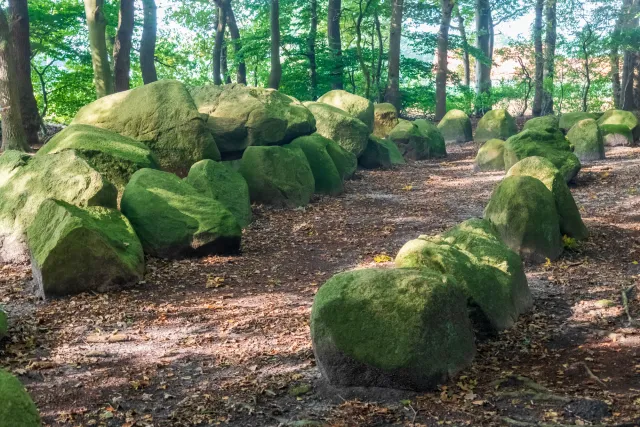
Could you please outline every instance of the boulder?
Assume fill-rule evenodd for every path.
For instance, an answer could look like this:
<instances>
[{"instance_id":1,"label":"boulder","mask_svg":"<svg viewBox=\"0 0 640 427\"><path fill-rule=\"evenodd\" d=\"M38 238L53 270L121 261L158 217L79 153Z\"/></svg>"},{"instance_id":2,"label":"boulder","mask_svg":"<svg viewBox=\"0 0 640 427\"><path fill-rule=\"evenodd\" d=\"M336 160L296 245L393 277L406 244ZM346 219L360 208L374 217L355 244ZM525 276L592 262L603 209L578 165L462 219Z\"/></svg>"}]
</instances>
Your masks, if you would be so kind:
<instances>
[{"instance_id":1,"label":"boulder","mask_svg":"<svg viewBox=\"0 0 640 427\"><path fill-rule=\"evenodd\" d=\"M383 140L371 134L367 147L358 160L360 166L366 169L390 168L392 164L391 159L391 154L388 147L383 142Z\"/></svg>"},{"instance_id":2,"label":"boulder","mask_svg":"<svg viewBox=\"0 0 640 427\"><path fill-rule=\"evenodd\" d=\"M427 158L435 158L446 157L447 154L445 141L438 127L433 123L424 119L418 119L413 122L418 126L421 133L427 138L428 144L428 153Z\"/></svg>"},{"instance_id":3,"label":"boulder","mask_svg":"<svg viewBox=\"0 0 640 427\"><path fill-rule=\"evenodd\" d=\"M8 319L7 315L1 306L0 307L0 340L6 336L8 332Z\"/></svg>"},{"instance_id":4,"label":"boulder","mask_svg":"<svg viewBox=\"0 0 640 427\"><path fill-rule=\"evenodd\" d=\"M357 158L352 152L348 151L331 139L325 138L318 134L313 134L313 135L324 139L326 143L326 148L327 152L332 159L342 179L349 179L353 176L357 169Z\"/></svg>"},{"instance_id":5,"label":"boulder","mask_svg":"<svg viewBox=\"0 0 640 427\"><path fill-rule=\"evenodd\" d=\"M623 125L627 127L629 131L633 132L637 130L639 122L637 116L633 112L621 110L609 110L602 115L598 120L598 124L601 126L606 125Z\"/></svg>"},{"instance_id":6,"label":"boulder","mask_svg":"<svg viewBox=\"0 0 640 427\"><path fill-rule=\"evenodd\" d=\"M314 134L314 135L297 138L287 147L298 148L302 150L311 168L315 184L315 193L333 195L341 194L344 190L343 183L343 179L335 163L327 150L328 140L320 135Z\"/></svg>"},{"instance_id":7,"label":"boulder","mask_svg":"<svg viewBox=\"0 0 640 427\"><path fill-rule=\"evenodd\" d=\"M373 134L380 138L386 138L398 123L398 113L394 105L389 103L374 104L374 127Z\"/></svg>"},{"instance_id":8,"label":"boulder","mask_svg":"<svg viewBox=\"0 0 640 427\"><path fill-rule=\"evenodd\" d=\"M587 238L589 234L587 229L583 222L579 211L571 192L566 183L563 177L555 166L548 160L544 158L535 156L526 158L517 163L509 169L507 176L529 176L540 180L552 193L556 203L556 207L559 218L560 230L562 234L579 240Z\"/></svg>"},{"instance_id":9,"label":"boulder","mask_svg":"<svg viewBox=\"0 0 640 427\"><path fill-rule=\"evenodd\" d=\"M0 427L41 427L41 422L38 410L33 401L19 380L4 370L0 369Z\"/></svg>"},{"instance_id":10,"label":"boulder","mask_svg":"<svg viewBox=\"0 0 640 427\"><path fill-rule=\"evenodd\" d=\"M18 172L21 167L26 165L31 158L30 155L23 152L12 150L8 150L1 154L0 155L0 187L4 186L14 174Z\"/></svg>"},{"instance_id":11,"label":"boulder","mask_svg":"<svg viewBox=\"0 0 640 427\"><path fill-rule=\"evenodd\" d=\"M497 139L491 139L482 145L479 150L475 160L475 169L481 171L505 171L504 150L505 141Z\"/></svg>"},{"instance_id":12,"label":"boulder","mask_svg":"<svg viewBox=\"0 0 640 427\"><path fill-rule=\"evenodd\" d=\"M199 112L205 115L207 126L213 135L220 151L225 158L232 157L239 158L244 150L250 146L283 145L300 136L309 135L315 131L315 119L309 110L297 100L273 89L250 87L239 84L231 84L219 86L208 84L203 86L191 88L190 91Z\"/></svg>"},{"instance_id":13,"label":"boulder","mask_svg":"<svg viewBox=\"0 0 640 427\"><path fill-rule=\"evenodd\" d=\"M633 132L629 130L627 126L623 124L605 124L600 126L603 136L603 143L607 146L630 146L634 144L634 139Z\"/></svg>"},{"instance_id":14,"label":"boulder","mask_svg":"<svg viewBox=\"0 0 640 427\"><path fill-rule=\"evenodd\" d=\"M187 182L170 173L149 169L142 169L134 174L125 188L121 202L121 211L128 218L139 237L146 254L163 258L176 258L234 253L239 250L242 230L232 213L221 202L202 194Z\"/></svg>"},{"instance_id":15,"label":"boulder","mask_svg":"<svg viewBox=\"0 0 640 427\"><path fill-rule=\"evenodd\" d=\"M295 207L304 206L308 204L315 190L315 181L312 170L304 153L301 149L292 147L288 148L274 146L270 147L264 146L253 146L244 151L240 171L248 183L251 201L281 207Z\"/></svg>"},{"instance_id":16,"label":"boulder","mask_svg":"<svg viewBox=\"0 0 640 427\"><path fill-rule=\"evenodd\" d=\"M91 125L112 131L144 143L156 156L162 169L185 176L192 164L203 159L220 160L220 154L211 133L206 127L204 119L197 109L187 89L182 83L172 80L162 80L126 91L103 97L83 107L77 114L72 123Z\"/></svg>"},{"instance_id":17,"label":"boulder","mask_svg":"<svg viewBox=\"0 0 640 427\"><path fill-rule=\"evenodd\" d=\"M406 162L396 143L388 139L379 139L379 143L386 147L389 152L390 156L391 164L394 165L399 165L406 164Z\"/></svg>"},{"instance_id":18,"label":"boulder","mask_svg":"<svg viewBox=\"0 0 640 427\"><path fill-rule=\"evenodd\" d=\"M577 123L583 120L588 119L593 119L597 121L598 117L595 113L579 112L571 112L569 113L561 114L559 118L559 127L562 131L567 132Z\"/></svg>"},{"instance_id":19,"label":"boulder","mask_svg":"<svg viewBox=\"0 0 640 427\"><path fill-rule=\"evenodd\" d=\"M546 158L553 163L555 167L559 169L566 182L572 181L581 169L581 164L579 160L572 151L568 141L560 131L549 132L533 130L526 130L508 139L505 144L504 160L505 162L505 171L508 171L514 164L527 157L537 156Z\"/></svg>"},{"instance_id":20,"label":"boulder","mask_svg":"<svg viewBox=\"0 0 640 427\"><path fill-rule=\"evenodd\" d=\"M24 232L33 220L41 204L45 199L54 198L79 206L101 206L117 208L117 189L72 149L44 156L36 156L28 160L23 158L23 165L16 168L9 179L0 185L0 262L26 262L29 258Z\"/></svg>"},{"instance_id":21,"label":"boulder","mask_svg":"<svg viewBox=\"0 0 640 427\"><path fill-rule=\"evenodd\" d=\"M500 109L487 112L478 123L474 139L478 143L483 143L491 139L500 139L505 140L517 133L517 126L513 117L504 109Z\"/></svg>"},{"instance_id":22,"label":"boulder","mask_svg":"<svg viewBox=\"0 0 640 427\"><path fill-rule=\"evenodd\" d=\"M461 143L471 141L473 140L473 134L471 121L468 115L464 112L460 110L449 110L439 123L438 127L446 143Z\"/></svg>"},{"instance_id":23,"label":"boulder","mask_svg":"<svg viewBox=\"0 0 640 427\"><path fill-rule=\"evenodd\" d=\"M400 119L398 124L392 131L389 136L390 140L395 143L404 157L415 160L422 160L435 157L441 157L446 154L446 150L444 140L436 127L423 120L419 123Z\"/></svg>"},{"instance_id":24,"label":"boulder","mask_svg":"<svg viewBox=\"0 0 640 427\"><path fill-rule=\"evenodd\" d=\"M503 180L494 191L484 213L485 218L493 223L505 243L512 249L524 257L536 262L542 262L546 259L555 260L561 255L563 248L558 215L554 196L540 180L529 176L511 176Z\"/></svg>"},{"instance_id":25,"label":"boulder","mask_svg":"<svg viewBox=\"0 0 640 427\"><path fill-rule=\"evenodd\" d=\"M199 192L204 196L214 199L221 203L228 210L233 214L239 225L243 228L247 227L252 221L252 213L248 186L244 177L230 166L224 163L211 160L203 160L194 164L191 168L188 175L185 180Z\"/></svg>"},{"instance_id":26,"label":"boulder","mask_svg":"<svg viewBox=\"0 0 640 427\"><path fill-rule=\"evenodd\" d=\"M311 333L314 351L321 374L333 385L344 386L384 387L422 391L433 389L470 364L475 352L473 331L468 317L465 292L452 278L433 271L413 269L364 269L338 274L325 283L316 293L311 314Z\"/></svg>"},{"instance_id":27,"label":"boulder","mask_svg":"<svg viewBox=\"0 0 640 427\"><path fill-rule=\"evenodd\" d=\"M597 123L594 119L585 119L575 124L569 131L567 135L568 140L573 149L574 153L580 161L592 161L605 159L605 152L603 135Z\"/></svg>"},{"instance_id":28,"label":"boulder","mask_svg":"<svg viewBox=\"0 0 640 427\"><path fill-rule=\"evenodd\" d=\"M368 126L360 120L350 115L339 108L326 104L318 102L306 102L304 105L311 111L316 121L317 133L336 142L342 147L356 156L359 157L367 146L370 130Z\"/></svg>"},{"instance_id":29,"label":"boulder","mask_svg":"<svg viewBox=\"0 0 640 427\"><path fill-rule=\"evenodd\" d=\"M528 129L545 131L549 129L555 130L559 130L559 117L554 115L546 115L548 116L537 117L529 120L524 124L523 130L528 130Z\"/></svg>"},{"instance_id":30,"label":"boulder","mask_svg":"<svg viewBox=\"0 0 640 427\"><path fill-rule=\"evenodd\" d=\"M84 292L105 292L118 289L139 282L144 276L144 255L141 243L128 220L117 210L101 207L80 208L59 200L47 199L41 204L37 214L27 230L27 240L31 255L31 262L34 280L39 295L45 297L56 297L76 294Z\"/></svg>"},{"instance_id":31,"label":"boulder","mask_svg":"<svg viewBox=\"0 0 640 427\"><path fill-rule=\"evenodd\" d=\"M67 150L73 150L87 161L91 166L102 174L121 191L127 183L133 173L142 168L159 168L158 162L152 152L145 144L111 131L93 126L78 124L67 127L56 135L36 153L38 157Z\"/></svg>"},{"instance_id":32,"label":"boulder","mask_svg":"<svg viewBox=\"0 0 640 427\"><path fill-rule=\"evenodd\" d=\"M332 90L318 99L319 102L334 106L346 112L352 116L360 120L369 127L371 133L374 129L374 106L372 102L365 98L348 92L343 90Z\"/></svg>"}]
</instances>

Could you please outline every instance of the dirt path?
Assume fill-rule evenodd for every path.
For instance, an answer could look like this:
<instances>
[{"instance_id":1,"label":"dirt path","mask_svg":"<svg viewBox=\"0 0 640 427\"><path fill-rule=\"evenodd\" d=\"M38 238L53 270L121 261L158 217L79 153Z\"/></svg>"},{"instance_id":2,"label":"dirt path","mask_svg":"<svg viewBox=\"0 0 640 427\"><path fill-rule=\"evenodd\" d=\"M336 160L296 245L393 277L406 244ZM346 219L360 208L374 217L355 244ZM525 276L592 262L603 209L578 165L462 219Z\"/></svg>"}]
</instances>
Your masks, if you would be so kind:
<instances>
[{"instance_id":1,"label":"dirt path","mask_svg":"<svg viewBox=\"0 0 640 427\"><path fill-rule=\"evenodd\" d=\"M557 262L526 267L536 306L515 328L479 345L477 361L455 381L430 394L379 393L374 403L355 400L345 391L328 390L318 380L309 337L308 318L316 288L337 271L372 264L394 254L407 241L421 234L435 234L470 217L479 216L502 173L472 173L473 145L452 148L446 162L423 161L392 171L360 172L342 197L319 199L305 209L284 211L256 208L254 223L245 231L242 256L172 262L149 260L145 283L132 290L106 295L84 295L41 304L29 295L29 268L6 267L0 270L0 301L7 307L14 325L11 338L0 344L0 364L18 374L33 395L47 425L169 426L226 424L240 426L316 425L535 425L526 423L634 425L640 422L640 329L627 320L620 293L638 282L640 266L640 148L610 150L608 161L585 166L573 191L593 238ZM631 317L640 318L640 299L631 291L628 296Z\"/></svg>"}]
</instances>

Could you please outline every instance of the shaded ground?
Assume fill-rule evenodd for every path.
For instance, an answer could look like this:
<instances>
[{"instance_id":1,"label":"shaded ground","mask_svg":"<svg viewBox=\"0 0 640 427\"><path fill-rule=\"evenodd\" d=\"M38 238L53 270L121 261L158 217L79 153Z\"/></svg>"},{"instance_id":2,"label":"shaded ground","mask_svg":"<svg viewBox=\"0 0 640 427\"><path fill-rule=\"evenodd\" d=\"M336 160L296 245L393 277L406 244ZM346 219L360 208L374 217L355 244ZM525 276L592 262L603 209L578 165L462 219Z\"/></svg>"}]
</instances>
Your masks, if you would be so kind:
<instances>
[{"instance_id":1,"label":"shaded ground","mask_svg":"<svg viewBox=\"0 0 640 427\"><path fill-rule=\"evenodd\" d=\"M85 295L42 303L29 296L30 268L0 267L0 303L6 304L13 326L10 338L0 344L0 364L17 374L31 392L47 425L169 426L226 424L240 426L314 425L349 426L400 425L592 425L636 425L640 420L640 331L624 311L621 292L628 289L630 318L640 318L640 300L632 289L640 276L640 148L619 148L609 152L609 160L584 166L573 191L593 238L557 262L526 266L536 307L511 330L481 344L473 366L434 393L422 394L377 392L373 401L356 400L348 390L329 390L319 379L310 343L308 322L313 296L320 285L334 273L357 266L375 264L376 254L393 256L404 243L420 234L436 234L470 217L480 216L500 173L473 173L474 145L451 148L448 160L420 162L391 171L360 172L342 197L318 199L306 209L279 211L258 207L251 227L245 232L242 255L175 262L149 260L146 281L134 289L107 295Z\"/></svg>"}]
</instances>

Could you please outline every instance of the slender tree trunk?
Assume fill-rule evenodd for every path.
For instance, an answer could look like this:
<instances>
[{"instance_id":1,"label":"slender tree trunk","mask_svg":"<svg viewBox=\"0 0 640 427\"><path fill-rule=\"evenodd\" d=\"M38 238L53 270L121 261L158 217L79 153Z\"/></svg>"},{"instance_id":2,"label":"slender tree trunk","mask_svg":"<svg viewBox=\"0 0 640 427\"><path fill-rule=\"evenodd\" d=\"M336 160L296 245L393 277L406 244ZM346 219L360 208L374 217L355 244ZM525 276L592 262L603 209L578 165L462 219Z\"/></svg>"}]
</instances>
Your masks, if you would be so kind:
<instances>
[{"instance_id":1,"label":"slender tree trunk","mask_svg":"<svg viewBox=\"0 0 640 427\"><path fill-rule=\"evenodd\" d=\"M438 63L436 77L436 108L435 119L438 121L442 119L446 113L447 109L446 97L447 93L446 87L447 83L448 65L449 30L452 16L454 0L441 0L441 18L440 29L437 36L437 51Z\"/></svg>"},{"instance_id":2,"label":"slender tree trunk","mask_svg":"<svg viewBox=\"0 0 640 427\"><path fill-rule=\"evenodd\" d=\"M393 104L399 112L402 107L399 85L400 63L401 37L401 33L403 18L403 10L404 0L393 0L392 13L390 27L388 71L388 82L385 97L386 102Z\"/></svg>"},{"instance_id":3,"label":"slender tree trunk","mask_svg":"<svg viewBox=\"0 0 640 427\"><path fill-rule=\"evenodd\" d=\"M585 80L586 80L583 94L582 105L582 112L588 112L588 98L590 90L591 84L591 73L590 58L588 50L588 46L583 42L583 54L585 58L584 68L585 74Z\"/></svg>"},{"instance_id":4,"label":"slender tree trunk","mask_svg":"<svg viewBox=\"0 0 640 427\"><path fill-rule=\"evenodd\" d=\"M34 95L33 85L31 79L31 64L30 27L27 0L10 0L9 3L11 15L11 29L13 41L15 49L15 61L17 72L17 79L16 84L18 89L20 109L24 131L26 135L28 143L33 146L39 142L38 135L38 131L42 125L42 121L38 111L38 107Z\"/></svg>"},{"instance_id":5,"label":"slender tree trunk","mask_svg":"<svg viewBox=\"0 0 640 427\"><path fill-rule=\"evenodd\" d=\"M221 70L224 82L227 84L231 84L232 82L229 72L228 65L228 46L225 39L224 39L223 43L221 57Z\"/></svg>"},{"instance_id":6,"label":"slender tree trunk","mask_svg":"<svg viewBox=\"0 0 640 427\"><path fill-rule=\"evenodd\" d=\"M381 84L382 72L382 68L384 52L384 46L382 33L381 29L381 25L377 8L374 15L375 30L378 42L378 55L376 67L376 86L378 94L378 100L381 101L383 100L383 89Z\"/></svg>"},{"instance_id":7,"label":"slender tree trunk","mask_svg":"<svg viewBox=\"0 0 640 427\"><path fill-rule=\"evenodd\" d=\"M279 87L282 75L282 68L280 60L280 34L279 11L279 0L271 0L270 24L271 30L271 68L269 78L269 88L278 89Z\"/></svg>"},{"instance_id":8,"label":"slender tree trunk","mask_svg":"<svg viewBox=\"0 0 640 427\"><path fill-rule=\"evenodd\" d=\"M640 55L637 51L635 61L634 84L634 109L640 109Z\"/></svg>"},{"instance_id":9,"label":"slender tree trunk","mask_svg":"<svg viewBox=\"0 0 640 427\"><path fill-rule=\"evenodd\" d=\"M541 115L542 109L542 105L544 78L544 57L542 37L543 31L543 20L544 0L536 0L535 12L534 37L535 63L535 92L532 110L533 116L537 117Z\"/></svg>"},{"instance_id":10,"label":"slender tree trunk","mask_svg":"<svg viewBox=\"0 0 640 427\"><path fill-rule=\"evenodd\" d=\"M234 46L235 62L237 65L237 70L236 77L237 83L243 84L247 85L247 77L246 64L242 55L242 46L240 34L236 21L232 6L230 1L226 1L225 5L227 9L227 23L233 46Z\"/></svg>"},{"instance_id":11,"label":"slender tree trunk","mask_svg":"<svg viewBox=\"0 0 640 427\"><path fill-rule=\"evenodd\" d=\"M342 4L341 0L329 0L328 7L328 27L327 29L328 43L332 65L330 76L332 89L343 89L343 80L344 68L342 55L341 36L340 24Z\"/></svg>"},{"instance_id":12,"label":"slender tree trunk","mask_svg":"<svg viewBox=\"0 0 640 427\"><path fill-rule=\"evenodd\" d=\"M620 55L620 39L626 16L626 11L632 1L633 0L624 0L622 8L617 20L612 34L611 41L610 63L611 71L612 89L613 95L614 107L617 109L621 108L621 86L620 63L621 58Z\"/></svg>"},{"instance_id":13,"label":"slender tree trunk","mask_svg":"<svg viewBox=\"0 0 640 427\"><path fill-rule=\"evenodd\" d=\"M489 0L476 0L476 46L483 56L482 58L477 58L476 63L476 94L477 98L476 105L476 112L479 116L492 108L491 102L488 98L491 90L491 28L491 10Z\"/></svg>"},{"instance_id":14,"label":"slender tree trunk","mask_svg":"<svg viewBox=\"0 0 640 427\"><path fill-rule=\"evenodd\" d=\"M121 0L120 5L119 22L113 54L114 60L114 67L115 89L116 92L124 91L130 89L130 57L132 45L132 39L134 27L134 0Z\"/></svg>"},{"instance_id":15,"label":"slender tree trunk","mask_svg":"<svg viewBox=\"0 0 640 427\"><path fill-rule=\"evenodd\" d=\"M621 84L621 97L620 104L622 109L630 111L636 108L634 96L634 79L637 50L629 46L625 50L623 56L623 64ZM640 4L640 0L635 0L631 1L625 1L623 8L624 19L623 24L623 31L628 33L638 28L638 20L637 16Z\"/></svg>"},{"instance_id":16,"label":"slender tree trunk","mask_svg":"<svg viewBox=\"0 0 640 427\"><path fill-rule=\"evenodd\" d=\"M365 62L362 46L362 23L365 15L373 0L367 0L363 9L363 0L359 0L359 13L356 22L356 50L360 68L365 79L365 96L368 100L370 96L371 80L371 74L370 70Z\"/></svg>"},{"instance_id":17,"label":"slender tree trunk","mask_svg":"<svg viewBox=\"0 0 640 427\"><path fill-rule=\"evenodd\" d=\"M213 54L213 80L215 85L222 85L221 66L222 54L226 24L226 7L218 7L216 19L216 30Z\"/></svg>"},{"instance_id":18,"label":"slender tree trunk","mask_svg":"<svg viewBox=\"0 0 640 427\"><path fill-rule=\"evenodd\" d=\"M455 13L457 17L460 35L462 39L463 47L463 56L464 78L463 84L467 87L469 87L471 78L470 73L470 61L469 46L468 39L465 26L465 20L460 11L458 3L456 1L454 8Z\"/></svg>"},{"instance_id":19,"label":"slender tree trunk","mask_svg":"<svg viewBox=\"0 0 640 427\"><path fill-rule=\"evenodd\" d=\"M97 97L99 98L113 93L113 84L106 41L106 19L104 13L104 0L84 0L86 18L88 29L91 54L94 73L94 83L96 90Z\"/></svg>"},{"instance_id":20,"label":"slender tree trunk","mask_svg":"<svg viewBox=\"0 0 640 427\"><path fill-rule=\"evenodd\" d=\"M307 56L309 60L309 85L310 83L309 92L310 98L315 101L318 97L318 81L317 74L316 51L316 44L318 25L318 7L317 0L310 0L310 29L307 38Z\"/></svg>"},{"instance_id":21,"label":"slender tree trunk","mask_svg":"<svg viewBox=\"0 0 640 427\"><path fill-rule=\"evenodd\" d=\"M557 0L546 0L546 8L545 12L546 16L545 56L542 105L542 115L554 114L554 98L553 100L554 90L555 62L557 21L556 10Z\"/></svg>"},{"instance_id":22,"label":"slender tree trunk","mask_svg":"<svg viewBox=\"0 0 640 427\"><path fill-rule=\"evenodd\" d=\"M140 65L144 84L148 84L158 80L155 64L155 55L157 31L157 9L155 0L142 0L143 4L143 29L140 48Z\"/></svg>"},{"instance_id":23,"label":"slender tree trunk","mask_svg":"<svg viewBox=\"0 0 640 427\"><path fill-rule=\"evenodd\" d=\"M0 114L2 121L2 151L9 150L29 151L29 147L22 123L20 108L19 92L17 82L17 73L12 36L4 9L0 7Z\"/></svg>"}]
</instances>

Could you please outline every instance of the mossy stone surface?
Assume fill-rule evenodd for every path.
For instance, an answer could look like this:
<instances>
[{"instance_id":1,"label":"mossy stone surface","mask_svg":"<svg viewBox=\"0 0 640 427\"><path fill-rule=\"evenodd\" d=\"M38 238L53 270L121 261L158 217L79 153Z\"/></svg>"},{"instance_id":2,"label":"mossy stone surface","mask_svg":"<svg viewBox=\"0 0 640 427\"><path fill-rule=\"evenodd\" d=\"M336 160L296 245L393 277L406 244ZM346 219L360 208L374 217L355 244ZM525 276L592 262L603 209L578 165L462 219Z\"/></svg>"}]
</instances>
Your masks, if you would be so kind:
<instances>
[{"instance_id":1,"label":"mossy stone surface","mask_svg":"<svg viewBox=\"0 0 640 427\"><path fill-rule=\"evenodd\" d=\"M445 141L438 127L433 123L424 119L418 119L413 122L418 126L420 131L427 139L427 149L426 158L439 158L446 157L447 154Z\"/></svg>"},{"instance_id":2,"label":"mossy stone surface","mask_svg":"<svg viewBox=\"0 0 640 427\"><path fill-rule=\"evenodd\" d=\"M342 147L356 156L359 157L365 149L368 142L368 137L371 132L369 128L365 123L342 110L331 105L319 102L306 102L304 104L312 113L316 121L317 133L336 142Z\"/></svg>"},{"instance_id":3,"label":"mossy stone surface","mask_svg":"<svg viewBox=\"0 0 640 427\"><path fill-rule=\"evenodd\" d=\"M554 115L545 116L533 118L527 121L524 125L523 130L533 129L534 130L540 130L544 131L550 129L559 130L559 117Z\"/></svg>"},{"instance_id":4,"label":"mossy stone surface","mask_svg":"<svg viewBox=\"0 0 640 427\"><path fill-rule=\"evenodd\" d=\"M287 207L292 208L307 205L315 191L315 181L312 170L304 153L301 149L293 147L287 148L276 146L253 146L244 151L240 171L246 180L249 187L251 201L281 207Z\"/></svg>"},{"instance_id":5,"label":"mossy stone surface","mask_svg":"<svg viewBox=\"0 0 640 427\"><path fill-rule=\"evenodd\" d=\"M492 139L482 144L475 159L475 166L478 171L504 171L505 167L504 156L504 149L505 141L497 139Z\"/></svg>"},{"instance_id":6,"label":"mossy stone surface","mask_svg":"<svg viewBox=\"0 0 640 427\"><path fill-rule=\"evenodd\" d=\"M498 109L487 112L478 123L474 137L475 142L479 143L483 143L491 139L500 139L505 140L517 133L517 126L514 118L504 109Z\"/></svg>"},{"instance_id":7,"label":"mossy stone surface","mask_svg":"<svg viewBox=\"0 0 640 427\"><path fill-rule=\"evenodd\" d=\"M27 239L30 251L33 275L39 294L45 297L56 297L77 294L83 292L106 292L136 283L144 277L144 256L142 246L129 221L118 210L101 207L80 208L61 201L49 199L42 203L34 220L27 230Z\"/></svg>"},{"instance_id":8,"label":"mossy stone surface","mask_svg":"<svg viewBox=\"0 0 640 427\"><path fill-rule=\"evenodd\" d=\"M233 214L239 225L243 228L248 226L252 220L252 213L248 186L243 176L236 170L232 167L224 163L211 160L203 160L194 164L191 168L188 175L185 180L203 195L217 200Z\"/></svg>"},{"instance_id":9,"label":"mossy stone surface","mask_svg":"<svg viewBox=\"0 0 640 427\"><path fill-rule=\"evenodd\" d=\"M320 194L335 195L341 194L344 190L343 183L343 179L327 149L328 142L325 138L319 135L312 135L295 139L290 145L290 147L296 147L302 150L306 157L312 171L315 183L315 192Z\"/></svg>"},{"instance_id":10,"label":"mossy stone surface","mask_svg":"<svg viewBox=\"0 0 640 427\"><path fill-rule=\"evenodd\" d=\"M185 176L193 163L205 159L220 160L220 154L213 137L206 125L203 117L198 111L186 87L180 82L173 80L162 80L126 91L103 97L81 108L71 124L86 124L110 130L143 143L155 154L162 169Z\"/></svg>"},{"instance_id":11,"label":"mossy stone surface","mask_svg":"<svg viewBox=\"0 0 640 427\"><path fill-rule=\"evenodd\" d=\"M314 136L318 136L324 139L326 143L326 147L327 152L332 159L342 179L349 179L353 176L357 169L357 157L352 153L341 146L334 141L327 138L325 138L318 134L314 134Z\"/></svg>"},{"instance_id":12,"label":"mossy stone surface","mask_svg":"<svg viewBox=\"0 0 640 427\"><path fill-rule=\"evenodd\" d=\"M380 138L386 138L398 123L398 112L394 105L389 103L374 104L374 127L373 134Z\"/></svg>"},{"instance_id":13,"label":"mossy stone surface","mask_svg":"<svg viewBox=\"0 0 640 427\"><path fill-rule=\"evenodd\" d=\"M609 110L602 115L598 120L598 124L601 126L606 125L622 125L626 126L629 130L633 132L638 126L639 122L637 116L633 112L621 110Z\"/></svg>"},{"instance_id":14,"label":"mossy stone surface","mask_svg":"<svg viewBox=\"0 0 640 427\"><path fill-rule=\"evenodd\" d=\"M128 218L139 237L146 254L158 257L171 259L184 257L234 253L239 250L242 231L235 217L222 203L201 193L188 183L173 174L151 169L142 169L134 174L125 188L121 202L121 211Z\"/></svg>"},{"instance_id":15,"label":"mossy stone surface","mask_svg":"<svg viewBox=\"0 0 640 427\"><path fill-rule=\"evenodd\" d=\"M600 128L603 134L604 144L608 146L629 146L633 145L634 139L633 132L629 130L627 126L623 124L603 124Z\"/></svg>"},{"instance_id":16,"label":"mossy stone surface","mask_svg":"<svg viewBox=\"0 0 640 427\"><path fill-rule=\"evenodd\" d=\"M19 380L5 370L0 369L0 427L41 427L41 422L38 410L33 401Z\"/></svg>"},{"instance_id":17,"label":"mossy stone surface","mask_svg":"<svg viewBox=\"0 0 640 427\"><path fill-rule=\"evenodd\" d=\"M507 245L522 256L537 262L543 262L547 259L554 260L560 256L563 250L562 238L559 221L559 217L554 196L540 180L529 176L512 176L504 179L494 191L484 213L484 217L493 223Z\"/></svg>"},{"instance_id":18,"label":"mossy stone surface","mask_svg":"<svg viewBox=\"0 0 640 427\"><path fill-rule=\"evenodd\" d=\"M475 353L473 332L467 313L467 303L464 290L452 278L433 271L413 269L364 269L338 274L325 283L316 294L311 312L311 335L317 362L321 372L331 384L338 386L371 386L418 390L430 390L470 364Z\"/></svg>"},{"instance_id":19,"label":"mossy stone surface","mask_svg":"<svg viewBox=\"0 0 640 427\"><path fill-rule=\"evenodd\" d=\"M598 120L598 116L594 113L582 112L572 112L568 113L560 114L559 121L559 128L565 132L567 132L577 123L583 120L590 119Z\"/></svg>"},{"instance_id":20,"label":"mossy stone surface","mask_svg":"<svg viewBox=\"0 0 640 427\"><path fill-rule=\"evenodd\" d=\"M579 211L571 192L562 176L556 167L548 160L544 158L535 156L526 158L516 164L508 171L507 176L530 176L539 180L551 191L556 202L556 206L559 217L560 229L562 234L579 240L587 238L589 235L587 228L583 222Z\"/></svg>"},{"instance_id":21,"label":"mossy stone surface","mask_svg":"<svg viewBox=\"0 0 640 427\"><path fill-rule=\"evenodd\" d=\"M392 165L399 165L406 164L406 162L396 143L388 139L380 139L379 142L386 147L389 152L389 155Z\"/></svg>"},{"instance_id":22,"label":"mossy stone surface","mask_svg":"<svg viewBox=\"0 0 640 427\"><path fill-rule=\"evenodd\" d=\"M140 142L111 131L93 126L77 124L69 126L58 133L38 151L37 156L41 156L66 150L74 150L87 161L90 165L101 173L121 191L124 187L133 173L142 168L159 168L158 161L148 147Z\"/></svg>"},{"instance_id":23,"label":"mossy stone surface","mask_svg":"<svg viewBox=\"0 0 640 427\"><path fill-rule=\"evenodd\" d=\"M403 156L408 159L417 160L422 160L432 158L437 158L446 156L446 146L443 138L436 126L425 120L417 120L413 122L401 119L398 124L389 135L389 139L396 144Z\"/></svg>"},{"instance_id":24,"label":"mossy stone surface","mask_svg":"<svg viewBox=\"0 0 640 427\"><path fill-rule=\"evenodd\" d=\"M567 138L574 151L574 153L580 161L592 161L605 159L604 138L599 126L594 119L586 119L575 124L568 132Z\"/></svg>"},{"instance_id":25,"label":"mossy stone surface","mask_svg":"<svg viewBox=\"0 0 640 427\"><path fill-rule=\"evenodd\" d=\"M454 109L447 112L438 125L438 127L446 143L461 143L471 141L473 140L473 133L471 121L468 115L463 111Z\"/></svg>"},{"instance_id":26,"label":"mossy stone surface","mask_svg":"<svg viewBox=\"0 0 640 427\"><path fill-rule=\"evenodd\" d=\"M374 128L374 106L372 102L365 98L348 92L343 90L333 90L328 92L319 98L318 102L329 104L342 110L361 121L369 127L370 132L373 132Z\"/></svg>"},{"instance_id":27,"label":"mossy stone surface","mask_svg":"<svg viewBox=\"0 0 640 427\"><path fill-rule=\"evenodd\" d=\"M12 150L8 150L1 154L0 155L0 188L22 167L26 165L31 158L30 155L23 152Z\"/></svg>"},{"instance_id":28,"label":"mossy stone surface","mask_svg":"<svg viewBox=\"0 0 640 427\"><path fill-rule=\"evenodd\" d=\"M383 143L381 139L371 134L367 147L358 160L360 166L366 169L383 169L391 167L392 164L391 159L391 154L387 146Z\"/></svg>"}]
</instances>

